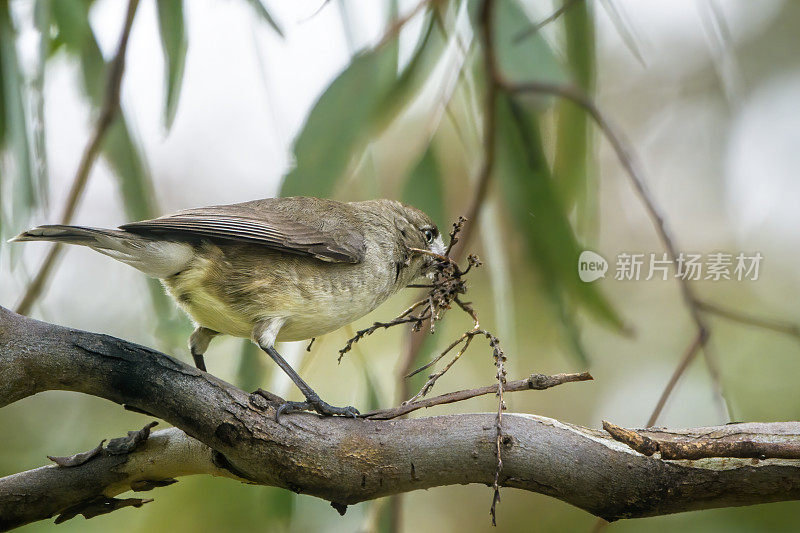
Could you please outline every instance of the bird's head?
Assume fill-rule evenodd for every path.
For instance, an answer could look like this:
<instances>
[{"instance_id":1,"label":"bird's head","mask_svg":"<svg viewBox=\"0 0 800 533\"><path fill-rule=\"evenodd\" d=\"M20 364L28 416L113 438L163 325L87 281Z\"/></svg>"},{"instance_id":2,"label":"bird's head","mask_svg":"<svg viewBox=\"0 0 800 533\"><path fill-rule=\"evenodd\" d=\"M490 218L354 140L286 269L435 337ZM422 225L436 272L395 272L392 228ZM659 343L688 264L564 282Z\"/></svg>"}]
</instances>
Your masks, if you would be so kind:
<instances>
[{"instance_id":1,"label":"bird's head","mask_svg":"<svg viewBox=\"0 0 800 533\"><path fill-rule=\"evenodd\" d=\"M399 202L386 200L386 207L393 211L397 238L402 249L409 251L409 265L419 269L419 274L430 274L430 268L435 260L435 255L442 256L447 252L442 236L436 225L426 213L414 207ZM431 254L415 252L415 250L425 250Z\"/></svg>"}]
</instances>

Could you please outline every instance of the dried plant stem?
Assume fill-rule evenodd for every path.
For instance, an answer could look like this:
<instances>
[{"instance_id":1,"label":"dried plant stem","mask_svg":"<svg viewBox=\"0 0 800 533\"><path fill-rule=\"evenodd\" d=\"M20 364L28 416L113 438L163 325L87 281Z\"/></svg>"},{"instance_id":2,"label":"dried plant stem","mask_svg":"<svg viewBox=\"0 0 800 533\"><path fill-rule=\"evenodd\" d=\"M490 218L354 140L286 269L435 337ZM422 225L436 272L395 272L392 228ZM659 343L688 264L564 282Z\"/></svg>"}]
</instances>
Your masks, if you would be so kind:
<instances>
[{"instance_id":1,"label":"dried plant stem","mask_svg":"<svg viewBox=\"0 0 800 533\"><path fill-rule=\"evenodd\" d=\"M683 356L680 360L680 364L676 367L673 373L661 394L658 401L647 422L646 427L651 427L655 425L667 402L679 380L704 344L705 340L702 333L698 333L687 348Z\"/></svg>"},{"instance_id":2,"label":"dried plant stem","mask_svg":"<svg viewBox=\"0 0 800 533\"><path fill-rule=\"evenodd\" d=\"M430 391L438 379L448 371L463 354L468 348L474 336L478 331L472 330L465 333L457 340L430 362L416 370L410 373L407 377L411 377L419 372L428 368L440 360L456 346L463 343L463 346L459 349L454 357L442 369L435 373L430 375L428 379L417 394L402 404L412 403L424 396Z\"/></svg>"},{"instance_id":3,"label":"dried plant stem","mask_svg":"<svg viewBox=\"0 0 800 533\"><path fill-rule=\"evenodd\" d=\"M484 395L497 394L499 385L495 384L477 388L451 392L437 396L423 399L412 403L407 402L397 407L369 412L360 416L365 418L386 420L403 416L420 409L446 404L458 402ZM526 379L507 382L504 387L504 392L514 392L528 390L543 390L567 383L593 380L592 376L587 372L579 373L566 373L551 375L533 374Z\"/></svg>"}]
</instances>

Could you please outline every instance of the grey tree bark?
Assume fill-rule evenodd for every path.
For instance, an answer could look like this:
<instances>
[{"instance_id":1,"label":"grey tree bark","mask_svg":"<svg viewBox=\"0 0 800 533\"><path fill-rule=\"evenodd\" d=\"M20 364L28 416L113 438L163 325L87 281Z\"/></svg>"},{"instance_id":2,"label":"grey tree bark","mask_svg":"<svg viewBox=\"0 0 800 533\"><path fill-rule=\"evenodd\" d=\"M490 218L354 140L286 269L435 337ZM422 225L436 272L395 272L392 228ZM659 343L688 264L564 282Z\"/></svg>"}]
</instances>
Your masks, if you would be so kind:
<instances>
[{"instance_id":1,"label":"grey tree bark","mask_svg":"<svg viewBox=\"0 0 800 533\"><path fill-rule=\"evenodd\" d=\"M114 507L106 500L134 488L140 490L166 484L179 476L201 474L224 476L250 483L275 486L327 499L337 508L388 495L453 484L479 483L492 485L496 466L494 413L453 415L397 420L321 418L311 414L292 414L275 422L273 405L261 395L249 394L213 376L156 351L109 336L75 330L33 320L0 307L0 407L45 390L69 390L97 396L146 412L176 427L156 432L130 453L114 455L105 451L77 466L48 466L0 478L0 529L7 529L67 511L68 516L94 504ZM752 423L683 430L653 429L627 433L645 441L628 445L602 431L572 425L536 415L504 414L501 485L551 495L607 520L658 515L684 511L798 499L800 495L800 422ZM712 443L723 457L663 460L657 443L675 442L694 451L703 443Z\"/></svg>"}]
</instances>

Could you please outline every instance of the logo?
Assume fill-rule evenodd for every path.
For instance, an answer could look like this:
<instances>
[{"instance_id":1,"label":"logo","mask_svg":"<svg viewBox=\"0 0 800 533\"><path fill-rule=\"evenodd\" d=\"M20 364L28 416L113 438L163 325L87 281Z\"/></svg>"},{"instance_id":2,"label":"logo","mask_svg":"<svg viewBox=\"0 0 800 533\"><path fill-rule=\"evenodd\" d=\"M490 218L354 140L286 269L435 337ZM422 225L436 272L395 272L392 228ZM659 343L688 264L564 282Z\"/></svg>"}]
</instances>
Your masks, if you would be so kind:
<instances>
[{"instance_id":1,"label":"logo","mask_svg":"<svg viewBox=\"0 0 800 533\"><path fill-rule=\"evenodd\" d=\"M600 278L605 278L605 274L608 269L608 262L600 255L592 251L586 250L580 254L578 262L578 275L582 282L592 282Z\"/></svg>"}]
</instances>

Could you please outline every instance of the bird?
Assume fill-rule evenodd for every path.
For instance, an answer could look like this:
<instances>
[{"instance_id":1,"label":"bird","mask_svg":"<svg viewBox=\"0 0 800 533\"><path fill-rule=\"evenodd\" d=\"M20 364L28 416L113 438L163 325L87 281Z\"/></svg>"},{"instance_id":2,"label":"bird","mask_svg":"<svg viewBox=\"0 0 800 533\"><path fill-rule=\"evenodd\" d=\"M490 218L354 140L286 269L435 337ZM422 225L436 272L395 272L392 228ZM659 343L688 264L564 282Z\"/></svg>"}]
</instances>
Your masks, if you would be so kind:
<instances>
[{"instance_id":1,"label":"bird","mask_svg":"<svg viewBox=\"0 0 800 533\"><path fill-rule=\"evenodd\" d=\"M445 255L445 245L437 227L425 212L395 200L381 199L351 202L302 196L262 199L240 203L188 209L156 218L125 224L113 229L68 225L42 225L23 232L8 242L44 241L85 246L135 268L149 276L159 279L165 290L196 325L188 344L196 367L206 372L204 355L212 339L220 334L251 339L289 376L305 397L305 401L286 401L277 408L276 415L299 411L314 411L323 416L359 416L358 410L351 406L337 407L322 400L275 348L275 342L312 339L335 330L362 317L420 276L430 274L436 256Z\"/></svg>"}]
</instances>

